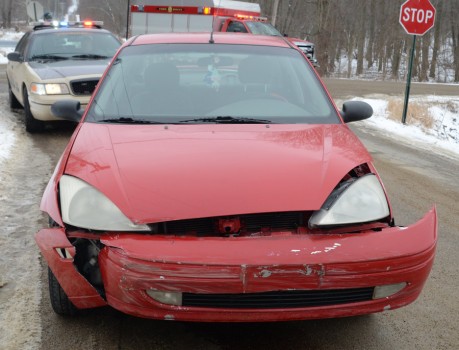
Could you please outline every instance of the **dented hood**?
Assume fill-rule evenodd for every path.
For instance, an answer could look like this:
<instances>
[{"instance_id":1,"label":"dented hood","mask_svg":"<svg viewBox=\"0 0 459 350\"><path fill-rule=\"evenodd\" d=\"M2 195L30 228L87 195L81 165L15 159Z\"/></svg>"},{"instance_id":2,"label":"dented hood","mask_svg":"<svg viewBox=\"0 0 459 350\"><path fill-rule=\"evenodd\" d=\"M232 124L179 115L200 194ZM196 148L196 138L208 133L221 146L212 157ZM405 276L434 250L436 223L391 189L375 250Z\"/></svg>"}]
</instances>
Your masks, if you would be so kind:
<instances>
[{"instance_id":1,"label":"dented hood","mask_svg":"<svg viewBox=\"0 0 459 350\"><path fill-rule=\"evenodd\" d=\"M225 125L109 125L83 123L72 149L64 172L79 178L94 186L116 204L126 216L136 223L150 223L163 221L250 213L313 210L319 209L333 189L346 173L356 166L369 161L370 156L355 135L344 124L328 125Z\"/></svg>"}]
</instances>

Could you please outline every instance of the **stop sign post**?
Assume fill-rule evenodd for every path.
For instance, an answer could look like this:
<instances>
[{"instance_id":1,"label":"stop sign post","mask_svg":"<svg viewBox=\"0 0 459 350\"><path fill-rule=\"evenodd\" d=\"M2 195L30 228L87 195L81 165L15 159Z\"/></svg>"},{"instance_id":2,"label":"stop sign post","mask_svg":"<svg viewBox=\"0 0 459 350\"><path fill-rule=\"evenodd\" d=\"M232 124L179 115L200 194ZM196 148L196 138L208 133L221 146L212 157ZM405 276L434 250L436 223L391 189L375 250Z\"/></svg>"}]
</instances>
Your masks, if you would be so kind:
<instances>
[{"instance_id":1,"label":"stop sign post","mask_svg":"<svg viewBox=\"0 0 459 350\"><path fill-rule=\"evenodd\" d=\"M413 40L410 59L405 96L404 106L402 118L402 123L405 124L409 98L412 68L415 50L416 38L417 35L421 36L423 35L434 26L436 9L430 2L430 0L408 0L401 5L399 21L400 23L407 33L413 35Z\"/></svg>"}]
</instances>

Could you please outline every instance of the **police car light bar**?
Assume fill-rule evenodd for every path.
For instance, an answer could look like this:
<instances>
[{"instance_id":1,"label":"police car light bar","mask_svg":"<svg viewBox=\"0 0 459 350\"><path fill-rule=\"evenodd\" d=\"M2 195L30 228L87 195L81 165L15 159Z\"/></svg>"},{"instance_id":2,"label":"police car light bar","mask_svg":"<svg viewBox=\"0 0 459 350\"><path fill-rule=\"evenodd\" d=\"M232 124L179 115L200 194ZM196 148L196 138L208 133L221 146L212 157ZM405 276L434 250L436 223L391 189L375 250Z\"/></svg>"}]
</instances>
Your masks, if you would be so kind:
<instances>
[{"instance_id":1,"label":"police car light bar","mask_svg":"<svg viewBox=\"0 0 459 350\"><path fill-rule=\"evenodd\" d=\"M96 28L102 28L104 21L92 21L88 20L82 21L60 21L54 20L52 21L41 21L32 23L33 30L43 29L56 28L75 27Z\"/></svg>"}]
</instances>

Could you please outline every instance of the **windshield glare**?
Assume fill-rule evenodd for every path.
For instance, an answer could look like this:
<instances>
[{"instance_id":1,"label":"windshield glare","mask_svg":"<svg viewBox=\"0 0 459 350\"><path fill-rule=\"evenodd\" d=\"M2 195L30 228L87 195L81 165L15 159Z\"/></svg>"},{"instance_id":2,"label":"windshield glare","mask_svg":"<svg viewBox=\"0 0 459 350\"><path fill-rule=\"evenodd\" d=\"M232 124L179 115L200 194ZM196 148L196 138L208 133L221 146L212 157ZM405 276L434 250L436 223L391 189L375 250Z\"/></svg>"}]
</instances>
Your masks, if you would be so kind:
<instances>
[{"instance_id":1,"label":"windshield glare","mask_svg":"<svg viewBox=\"0 0 459 350\"><path fill-rule=\"evenodd\" d=\"M163 123L196 122L253 122L257 119L274 123L338 123L339 119L327 95L304 57L295 49L260 46L205 44L157 44L151 45L128 46L120 52L107 74L87 114L86 121L93 122L114 122L119 121Z\"/></svg>"},{"instance_id":2,"label":"windshield glare","mask_svg":"<svg viewBox=\"0 0 459 350\"><path fill-rule=\"evenodd\" d=\"M33 59L37 57L45 58L45 56L53 56L66 58L70 58L74 56L89 55L96 55L109 58L113 56L121 43L112 35L108 33L65 31L45 33L34 36L27 54L28 59Z\"/></svg>"}]
</instances>

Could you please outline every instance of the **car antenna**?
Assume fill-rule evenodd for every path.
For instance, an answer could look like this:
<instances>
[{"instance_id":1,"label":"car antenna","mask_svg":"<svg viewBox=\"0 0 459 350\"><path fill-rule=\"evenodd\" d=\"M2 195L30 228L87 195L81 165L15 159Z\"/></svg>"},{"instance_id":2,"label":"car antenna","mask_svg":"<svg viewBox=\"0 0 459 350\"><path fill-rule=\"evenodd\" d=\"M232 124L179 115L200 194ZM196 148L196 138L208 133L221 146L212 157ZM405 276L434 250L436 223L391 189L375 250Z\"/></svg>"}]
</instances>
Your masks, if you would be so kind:
<instances>
[{"instance_id":1,"label":"car antenna","mask_svg":"<svg viewBox=\"0 0 459 350\"><path fill-rule=\"evenodd\" d=\"M213 34L214 32L214 24L216 13L213 14L212 22L212 26L210 36L209 42L210 44L214 44ZM219 9L221 4L221 0L219 0L218 4L217 9ZM214 9L215 11L215 8Z\"/></svg>"}]
</instances>

